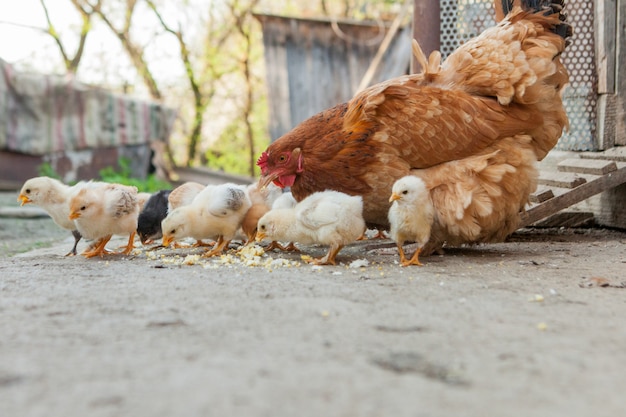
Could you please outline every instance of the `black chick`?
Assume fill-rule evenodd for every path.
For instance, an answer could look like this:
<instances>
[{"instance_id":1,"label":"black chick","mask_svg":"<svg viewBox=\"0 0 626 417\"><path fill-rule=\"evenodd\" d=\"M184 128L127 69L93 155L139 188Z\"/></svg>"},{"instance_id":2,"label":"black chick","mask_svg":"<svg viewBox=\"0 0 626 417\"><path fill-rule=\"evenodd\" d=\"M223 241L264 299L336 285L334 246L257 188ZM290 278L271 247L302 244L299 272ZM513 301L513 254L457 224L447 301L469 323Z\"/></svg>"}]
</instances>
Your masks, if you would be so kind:
<instances>
[{"instance_id":1,"label":"black chick","mask_svg":"<svg viewBox=\"0 0 626 417\"><path fill-rule=\"evenodd\" d=\"M151 241L162 237L161 222L167 216L168 208L168 197L171 191L172 190L161 190L151 195L147 201L138 217L138 221L137 232L143 245L151 242Z\"/></svg>"}]
</instances>

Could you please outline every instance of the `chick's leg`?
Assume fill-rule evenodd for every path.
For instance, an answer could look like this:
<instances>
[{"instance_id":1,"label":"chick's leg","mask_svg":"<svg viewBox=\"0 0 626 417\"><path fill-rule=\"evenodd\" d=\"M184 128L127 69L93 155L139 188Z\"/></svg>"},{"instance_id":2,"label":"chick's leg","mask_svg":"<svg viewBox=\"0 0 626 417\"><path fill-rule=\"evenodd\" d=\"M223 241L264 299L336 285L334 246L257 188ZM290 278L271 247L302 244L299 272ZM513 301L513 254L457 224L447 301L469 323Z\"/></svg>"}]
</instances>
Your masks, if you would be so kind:
<instances>
[{"instance_id":1,"label":"chick's leg","mask_svg":"<svg viewBox=\"0 0 626 417\"><path fill-rule=\"evenodd\" d=\"M73 256L77 255L77 246L79 241L81 240L82 236L77 230L73 230L72 233L72 234L74 237L75 241L73 247L70 252L69 252L64 256Z\"/></svg>"},{"instance_id":2,"label":"chick's leg","mask_svg":"<svg viewBox=\"0 0 626 417\"><path fill-rule=\"evenodd\" d=\"M127 244L123 251L119 253L126 255L130 254L131 252L134 248L134 240L136 233L137 232L133 232L129 235L129 239Z\"/></svg>"},{"instance_id":3,"label":"chick's leg","mask_svg":"<svg viewBox=\"0 0 626 417\"><path fill-rule=\"evenodd\" d=\"M283 251L287 251L287 252L291 251L296 252L300 252L300 250L295 246L294 242L290 242L288 245L282 248Z\"/></svg>"},{"instance_id":4,"label":"chick's leg","mask_svg":"<svg viewBox=\"0 0 626 417\"><path fill-rule=\"evenodd\" d=\"M407 260L405 258L405 260L401 262L402 266L407 266L412 265L423 266L423 265L419 260L419 255L421 251L422 247L418 248L417 248L411 259Z\"/></svg>"},{"instance_id":5,"label":"chick's leg","mask_svg":"<svg viewBox=\"0 0 626 417\"><path fill-rule=\"evenodd\" d=\"M265 247L265 252L267 252L271 251L275 249L278 249L285 252L290 251L300 252L300 251L295 245L292 241L286 246L281 245L280 243L276 241L272 241L269 245Z\"/></svg>"},{"instance_id":6,"label":"chick's leg","mask_svg":"<svg viewBox=\"0 0 626 417\"><path fill-rule=\"evenodd\" d=\"M226 240L222 237L224 236L219 236L219 237L214 248L202 255L204 257L211 257L215 256L220 255L222 254L224 249L230 242L230 240Z\"/></svg>"},{"instance_id":7,"label":"chick's leg","mask_svg":"<svg viewBox=\"0 0 626 417\"><path fill-rule=\"evenodd\" d=\"M377 239L386 239L387 237L384 230L380 229L377 228L376 231L377 231L376 235L375 235L371 238L372 240ZM366 229L359 238L356 239L359 240L367 240L369 239L366 234L366 230L367 231Z\"/></svg>"},{"instance_id":8,"label":"chick's leg","mask_svg":"<svg viewBox=\"0 0 626 417\"><path fill-rule=\"evenodd\" d=\"M310 262L316 265L336 265L335 258L336 256L343 246L336 244L332 244L329 249L328 253L323 257L318 259L314 259Z\"/></svg>"},{"instance_id":9,"label":"chick's leg","mask_svg":"<svg viewBox=\"0 0 626 417\"><path fill-rule=\"evenodd\" d=\"M194 244L190 245L194 248L199 247L214 247L216 243L214 242L205 243L205 242L201 240L197 240Z\"/></svg>"},{"instance_id":10,"label":"chick's leg","mask_svg":"<svg viewBox=\"0 0 626 417\"><path fill-rule=\"evenodd\" d=\"M87 258L91 258L97 256L102 256L109 253L105 248L110 239L111 239L112 235L109 235L102 238L96 242L93 248L89 251L84 252L83 255Z\"/></svg>"},{"instance_id":11,"label":"chick's leg","mask_svg":"<svg viewBox=\"0 0 626 417\"><path fill-rule=\"evenodd\" d=\"M407 262L405 254L403 247L403 242L398 242L397 245L397 247L400 259L400 262L403 266L405 262Z\"/></svg>"}]
</instances>

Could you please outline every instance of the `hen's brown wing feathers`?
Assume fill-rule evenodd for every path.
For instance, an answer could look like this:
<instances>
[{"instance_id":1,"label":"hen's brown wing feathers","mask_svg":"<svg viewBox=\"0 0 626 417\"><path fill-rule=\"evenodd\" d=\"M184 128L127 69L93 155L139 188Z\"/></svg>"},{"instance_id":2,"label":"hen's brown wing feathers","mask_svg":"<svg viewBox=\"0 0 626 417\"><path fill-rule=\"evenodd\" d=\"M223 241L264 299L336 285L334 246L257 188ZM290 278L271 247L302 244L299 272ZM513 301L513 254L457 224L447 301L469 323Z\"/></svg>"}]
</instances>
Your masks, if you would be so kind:
<instances>
[{"instance_id":1,"label":"hen's brown wing feathers","mask_svg":"<svg viewBox=\"0 0 626 417\"><path fill-rule=\"evenodd\" d=\"M410 78L405 78L396 84L389 83L385 89L366 90L351 101L344 119L344 132L377 131L372 140L389 143L393 147L401 150L400 155L411 168L425 168L439 163L463 158L474 154L500 139L532 128L543 119L540 113L535 114L527 109L515 104L505 107L498 104L493 98L472 96L462 91L448 90L437 87L404 83Z\"/></svg>"}]
</instances>

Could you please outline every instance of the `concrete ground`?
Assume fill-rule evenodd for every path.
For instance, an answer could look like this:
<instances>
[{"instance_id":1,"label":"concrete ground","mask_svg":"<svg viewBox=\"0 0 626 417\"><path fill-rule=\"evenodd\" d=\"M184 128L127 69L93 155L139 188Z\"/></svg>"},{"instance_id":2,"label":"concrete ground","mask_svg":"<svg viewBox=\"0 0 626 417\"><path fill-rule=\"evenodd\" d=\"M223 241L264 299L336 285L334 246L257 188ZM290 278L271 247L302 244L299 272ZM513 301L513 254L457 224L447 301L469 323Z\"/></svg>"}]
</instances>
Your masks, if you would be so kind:
<instances>
[{"instance_id":1,"label":"concrete ground","mask_svg":"<svg viewBox=\"0 0 626 417\"><path fill-rule=\"evenodd\" d=\"M554 416L623 416L626 354L625 232L600 229L546 230L523 229L506 243L448 250L445 255L424 258L425 267L398 267L395 251L380 250L380 242L359 242L339 253L339 266L315 268L302 262L299 254L239 255L232 251L224 259L200 259L198 249L160 250L137 249L132 255L95 259L62 256L72 247L72 237L45 218L23 219L0 217L0 413L3 417L174 416ZM0 205L11 205L17 194L3 195ZM323 248L303 247L305 254L322 255Z\"/></svg>"}]
</instances>

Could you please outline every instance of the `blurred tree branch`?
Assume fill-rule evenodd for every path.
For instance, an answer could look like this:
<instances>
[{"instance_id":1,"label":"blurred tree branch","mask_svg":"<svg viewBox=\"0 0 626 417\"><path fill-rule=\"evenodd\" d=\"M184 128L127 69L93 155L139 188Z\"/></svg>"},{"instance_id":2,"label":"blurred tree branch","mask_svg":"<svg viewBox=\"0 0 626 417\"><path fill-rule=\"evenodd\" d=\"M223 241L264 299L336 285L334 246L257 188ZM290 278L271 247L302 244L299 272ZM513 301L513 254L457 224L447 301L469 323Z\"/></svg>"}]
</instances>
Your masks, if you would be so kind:
<instances>
[{"instance_id":1,"label":"blurred tree branch","mask_svg":"<svg viewBox=\"0 0 626 417\"><path fill-rule=\"evenodd\" d=\"M75 75L83 55L85 45L91 26L91 21L92 13L88 13L87 11L80 9L80 11L82 22L77 50L75 52L73 57L70 57L68 52L61 38L61 33L57 31L50 17L49 11L47 6L45 0L40 0L40 3L44 11L48 27L45 31L53 38L58 47L67 71L71 74ZM77 0L71 0L73 4Z\"/></svg>"},{"instance_id":2,"label":"blurred tree branch","mask_svg":"<svg viewBox=\"0 0 626 417\"><path fill-rule=\"evenodd\" d=\"M191 52L186 43L182 30L181 24L178 25L178 29L174 29L166 23L153 0L146 0L148 6L154 13L165 31L173 35L179 43L180 55L193 96L194 104L194 114L191 131L187 148L187 152L188 156L186 165L190 166L197 156L199 144L201 140L204 121L204 117L208 104L215 94L215 85L218 78L218 73L214 68L210 68L214 76L209 78L208 83L204 84L204 89L199 79L200 75L193 65ZM224 33L221 37L217 39L217 45L221 47L228 37L228 33Z\"/></svg>"},{"instance_id":3,"label":"blurred tree branch","mask_svg":"<svg viewBox=\"0 0 626 417\"><path fill-rule=\"evenodd\" d=\"M251 70L252 40L253 36L246 20L250 18L252 8L258 4L259 0L252 0L249 6L244 10L240 12L237 9L239 8L238 1L236 0L230 5L231 12L235 19L235 27L244 40L244 51L241 60L242 71L246 88L242 112L242 116L245 126L246 141L248 146L249 168L249 176L255 177L256 153L254 145L254 130L250 119L253 112L253 108L254 84Z\"/></svg>"},{"instance_id":4,"label":"blurred tree branch","mask_svg":"<svg viewBox=\"0 0 626 417\"><path fill-rule=\"evenodd\" d=\"M121 28L116 27L109 15L104 11L102 0L98 0L93 3L88 0L70 0L80 13L85 14L96 14L117 37L126 51L133 65L136 69L143 80L152 98L159 100L162 98L162 94L156 81L144 57L145 52L144 47L133 41L131 34L132 22L132 18L137 4L137 0L125 0L125 6L123 23Z\"/></svg>"}]
</instances>

